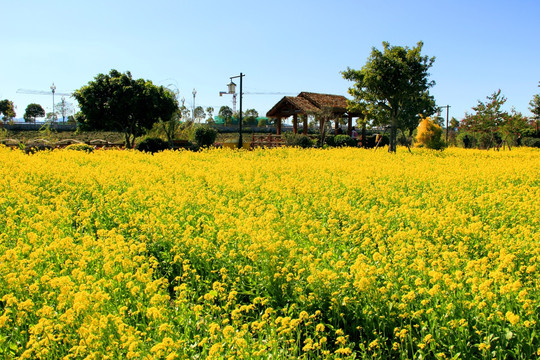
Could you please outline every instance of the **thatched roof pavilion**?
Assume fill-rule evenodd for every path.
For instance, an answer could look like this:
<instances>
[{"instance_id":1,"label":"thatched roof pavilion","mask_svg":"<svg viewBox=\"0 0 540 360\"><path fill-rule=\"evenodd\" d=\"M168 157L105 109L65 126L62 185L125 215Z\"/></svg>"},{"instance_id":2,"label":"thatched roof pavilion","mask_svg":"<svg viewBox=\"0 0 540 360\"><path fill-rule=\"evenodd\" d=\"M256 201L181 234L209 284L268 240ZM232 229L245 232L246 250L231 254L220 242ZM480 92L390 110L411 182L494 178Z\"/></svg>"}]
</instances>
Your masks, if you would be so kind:
<instances>
[{"instance_id":1,"label":"thatched roof pavilion","mask_svg":"<svg viewBox=\"0 0 540 360\"><path fill-rule=\"evenodd\" d=\"M355 114L349 113L347 109L347 100L344 96L338 95L325 94L306 92L301 92L298 96L294 97L288 96L284 97L267 112L266 116L272 118L276 118L277 130L277 134L281 134L281 119L293 116L293 131L296 135L298 127L298 114L303 118L303 132L307 135L307 115L319 115L325 112L330 112L333 119L336 119L335 124L336 130L339 125L337 119L348 116L348 134L350 134L352 129L352 118Z\"/></svg>"}]
</instances>

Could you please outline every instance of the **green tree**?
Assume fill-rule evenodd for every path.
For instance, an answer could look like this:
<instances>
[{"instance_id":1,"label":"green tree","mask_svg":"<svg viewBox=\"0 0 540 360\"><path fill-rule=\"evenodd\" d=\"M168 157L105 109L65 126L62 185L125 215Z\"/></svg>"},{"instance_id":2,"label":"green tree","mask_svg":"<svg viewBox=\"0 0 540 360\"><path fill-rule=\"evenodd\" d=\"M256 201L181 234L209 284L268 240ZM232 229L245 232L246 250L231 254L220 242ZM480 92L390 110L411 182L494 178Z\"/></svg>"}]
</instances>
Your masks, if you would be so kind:
<instances>
[{"instance_id":1,"label":"green tree","mask_svg":"<svg viewBox=\"0 0 540 360\"><path fill-rule=\"evenodd\" d=\"M499 128L503 123L508 114L503 111L502 107L507 100L501 93L500 89L486 98L490 101L486 102L478 101L477 106L473 107L474 113L467 113L465 117L460 124L460 130L470 132L476 139L478 145L489 149L497 143L496 136Z\"/></svg>"},{"instance_id":2,"label":"green tree","mask_svg":"<svg viewBox=\"0 0 540 360\"><path fill-rule=\"evenodd\" d=\"M44 117L45 115L45 111L41 105L34 103L30 103L26 108L25 113L23 116L25 122L31 122L35 123L37 117Z\"/></svg>"},{"instance_id":3,"label":"green tree","mask_svg":"<svg viewBox=\"0 0 540 360\"><path fill-rule=\"evenodd\" d=\"M198 124L199 123L204 119L206 115L203 107L201 106L197 106L194 110L194 122L195 120Z\"/></svg>"},{"instance_id":4,"label":"green tree","mask_svg":"<svg viewBox=\"0 0 540 360\"><path fill-rule=\"evenodd\" d=\"M160 120L169 121L174 113L178 108L178 103L174 95L169 90L162 86L155 86L151 81L142 79L133 79L130 72L122 73L112 69L108 74L98 74L94 79L80 89L75 91L74 95L84 116L83 128L95 130L118 131L124 133L126 147L132 148L136 137L141 136Z\"/></svg>"},{"instance_id":5,"label":"green tree","mask_svg":"<svg viewBox=\"0 0 540 360\"><path fill-rule=\"evenodd\" d=\"M176 137L177 133L181 127L180 118L181 120L181 114L179 108L171 117L168 121L164 121L161 119L159 119L158 123L162 131L164 132L168 142L171 143Z\"/></svg>"},{"instance_id":6,"label":"green tree","mask_svg":"<svg viewBox=\"0 0 540 360\"><path fill-rule=\"evenodd\" d=\"M518 144L517 140L525 130L529 127L528 123L528 119L514 109L512 109L510 114L506 113L505 114L504 120L499 129L503 140L507 143L510 149L510 144Z\"/></svg>"},{"instance_id":7,"label":"green tree","mask_svg":"<svg viewBox=\"0 0 540 360\"><path fill-rule=\"evenodd\" d=\"M479 146L489 149L494 146L498 147L503 141L510 145L527 127L527 119L520 113L512 109L511 114L501 108L506 103L507 98L502 95L500 89L487 97L487 102L478 101L478 105L472 108L475 112L471 114L467 113L464 119L461 121L459 129L471 133L476 139Z\"/></svg>"},{"instance_id":8,"label":"green tree","mask_svg":"<svg viewBox=\"0 0 540 360\"><path fill-rule=\"evenodd\" d=\"M214 108L212 107L207 107L206 109L207 119L207 123L214 123L213 115L214 111Z\"/></svg>"},{"instance_id":9,"label":"green tree","mask_svg":"<svg viewBox=\"0 0 540 360\"><path fill-rule=\"evenodd\" d=\"M45 116L45 121L48 122L54 122L57 117L57 113L55 112L47 112Z\"/></svg>"},{"instance_id":10,"label":"green tree","mask_svg":"<svg viewBox=\"0 0 540 360\"><path fill-rule=\"evenodd\" d=\"M232 120L233 113L232 109L228 106L222 106L219 111L217 115L223 119L224 119L225 124L227 125L231 124Z\"/></svg>"},{"instance_id":11,"label":"green tree","mask_svg":"<svg viewBox=\"0 0 540 360\"><path fill-rule=\"evenodd\" d=\"M533 115L532 119L534 122L534 124L536 132L536 137L540 136L540 130L539 132L540 122L540 94L535 94L529 104L530 106L529 110L531 111Z\"/></svg>"},{"instance_id":12,"label":"green tree","mask_svg":"<svg viewBox=\"0 0 540 360\"><path fill-rule=\"evenodd\" d=\"M258 120L257 126L260 127L265 127L269 124L268 123L267 119L263 118L262 118Z\"/></svg>"},{"instance_id":13,"label":"green tree","mask_svg":"<svg viewBox=\"0 0 540 360\"><path fill-rule=\"evenodd\" d=\"M254 109L249 109L245 111L243 119L244 124L248 125L249 126L256 126L257 124L257 119L259 116L258 112Z\"/></svg>"},{"instance_id":14,"label":"green tree","mask_svg":"<svg viewBox=\"0 0 540 360\"><path fill-rule=\"evenodd\" d=\"M3 115L2 120L5 121L9 121L15 118L16 114L14 109L15 109L13 102L9 100L5 99L0 101L0 114L2 114Z\"/></svg>"},{"instance_id":15,"label":"green tree","mask_svg":"<svg viewBox=\"0 0 540 360\"><path fill-rule=\"evenodd\" d=\"M434 81L428 81L428 70L433 64L435 58L420 55L424 43L420 42L413 48L397 46L392 46L387 42L383 42L383 51L373 48L370 56L361 70L348 69L342 73L343 77L355 83L348 91L357 102L364 102L383 116L388 116L388 120L384 120L384 123L391 125L389 152L396 152L397 129L410 128L416 122L415 128L418 124L418 120L410 115L421 113L417 108L425 108L425 100L431 100L428 90L434 85ZM426 114L430 113L429 108ZM381 117L378 121L383 121Z\"/></svg>"}]
</instances>

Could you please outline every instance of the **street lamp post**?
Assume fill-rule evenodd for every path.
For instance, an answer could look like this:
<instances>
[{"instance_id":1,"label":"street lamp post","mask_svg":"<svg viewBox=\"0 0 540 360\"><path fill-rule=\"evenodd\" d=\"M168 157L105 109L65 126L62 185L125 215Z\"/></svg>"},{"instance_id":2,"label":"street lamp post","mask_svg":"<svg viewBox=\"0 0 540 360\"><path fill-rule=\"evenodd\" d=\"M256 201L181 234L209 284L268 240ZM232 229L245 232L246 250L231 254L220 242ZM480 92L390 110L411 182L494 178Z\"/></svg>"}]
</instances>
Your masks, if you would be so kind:
<instances>
[{"instance_id":1,"label":"street lamp post","mask_svg":"<svg viewBox=\"0 0 540 360\"><path fill-rule=\"evenodd\" d=\"M53 101L52 112L53 115L52 116L53 121L57 120L56 119L55 112L54 106L55 107L54 95L55 93L56 87L53 82L53 84L50 88L52 91L52 97Z\"/></svg>"},{"instance_id":2,"label":"street lamp post","mask_svg":"<svg viewBox=\"0 0 540 360\"><path fill-rule=\"evenodd\" d=\"M231 80L235 78L240 78L240 87L239 94L240 92L239 111L239 128L238 126L239 136L238 147L239 149L243 147L242 130L242 95L243 97L242 89L243 87L242 80L245 75L246 74L241 73L239 74L241 75L237 76L230 77L231 82L228 85L228 93L233 95L234 97L236 86L236 84Z\"/></svg>"},{"instance_id":3,"label":"street lamp post","mask_svg":"<svg viewBox=\"0 0 540 360\"><path fill-rule=\"evenodd\" d=\"M192 92L193 96L192 113L192 119L193 123L195 119L194 117L195 103L195 99L197 92L194 88Z\"/></svg>"}]
</instances>

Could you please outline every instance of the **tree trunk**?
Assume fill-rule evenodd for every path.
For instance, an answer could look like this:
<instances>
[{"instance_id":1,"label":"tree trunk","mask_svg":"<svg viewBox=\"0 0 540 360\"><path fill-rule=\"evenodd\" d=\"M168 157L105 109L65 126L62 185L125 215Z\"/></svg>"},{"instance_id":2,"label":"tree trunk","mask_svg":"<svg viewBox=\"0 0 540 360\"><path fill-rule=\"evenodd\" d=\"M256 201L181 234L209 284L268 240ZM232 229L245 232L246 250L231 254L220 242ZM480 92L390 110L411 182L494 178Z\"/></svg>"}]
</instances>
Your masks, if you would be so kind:
<instances>
[{"instance_id":1,"label":"tree trunk","mask_svg":"<svg viewBox=\"0 0 540 360\"><path fill-rule=\"evenodd\" d=\"M132 145L131 137L129 133L125 133L124 136L125 134L125 145L127 149L129 149L133 148L133 143Z\"/></svg>"},{"instance_id":2,"label":"tree trunk","mask_svg":"<svg viewBox=\"0 0 540 360\"><path fill-rule=\"evenodd\" d=\"M397 128L397 114L395 114L393 110L392 112L392 116L390 133L390 137L389 152L396 152L396 148Z\"/></svg>"}]
</instances>

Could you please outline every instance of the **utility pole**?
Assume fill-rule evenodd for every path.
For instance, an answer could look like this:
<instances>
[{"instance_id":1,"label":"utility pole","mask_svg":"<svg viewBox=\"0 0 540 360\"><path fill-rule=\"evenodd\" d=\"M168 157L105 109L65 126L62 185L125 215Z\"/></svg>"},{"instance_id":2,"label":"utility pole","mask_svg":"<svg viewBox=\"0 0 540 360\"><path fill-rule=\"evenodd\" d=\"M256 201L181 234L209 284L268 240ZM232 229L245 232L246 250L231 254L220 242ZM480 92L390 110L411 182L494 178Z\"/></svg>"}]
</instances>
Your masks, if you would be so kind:
<instances>
[{"instance_id":1,"label":"utility pole","mask_svg":"<svg viewBox=\"0 0 540 360\"><path fill-rule=\"evenodd\" d=\"M192 120L194 124L195 121L194 115L195 105L195 99L197 92L194 88L192 92L193 96L192 113Z\"/></svg>"},{"instance_id":2,"label":"utility pole","mask_svg":"<svg viewBox=\"0 0 540 360\"><path fill-rule=\"evenodd\" d=\"M442 106L438 108L438 118L440 115L441 109L444 107L446 107L446 143L448 143L448 139L449 131L448 133L449 121L449 111L450 105L445 105L447 106Z\"/></svg>"},{"instance_id":3,"label":"utility pole","mask_svg":"<svg viewBox=\"0 0 540 360\"><path fill-rule=\"evenodd\" d=\"M242 148L243 146L242 131L242 96L243 94L242 89L243 85L242 81L245 74L241 73L239 74L241 75L237 76L230 77L231 82L228 85L228 93L233 95L233 99L236 94L235 90L236 84L231 80L235 78L240 78L240 92L239 90L240 98L240 102L239 107L240 105L239 114L239 135L238 148Z\"/></svg>"},{"instance_id":4,"label":"utility pole","mask_svg":"<svg viewBox=\"0 0 540 360\"><path fill-rule=\"evenodd\" d=\"M56 121L55 106L54 96L56 89L56 87L53 82L52 86L50 87L52 91L52 97L53 101L52 112L53 115L52 116L53 122Z\"/></svg>"},{"instance_id":5,"label":"utility pole","mask_svg":"<svg viewBox=\"0 0 540 360\"><path fill-rule=\"evenodd\" d=\"M448 136L449 132L448 134L449 120L449 111L450 105L446 105L446 113L447 111L446 118L446 143L448 143Z\"/></svg>"}]
</instances>

